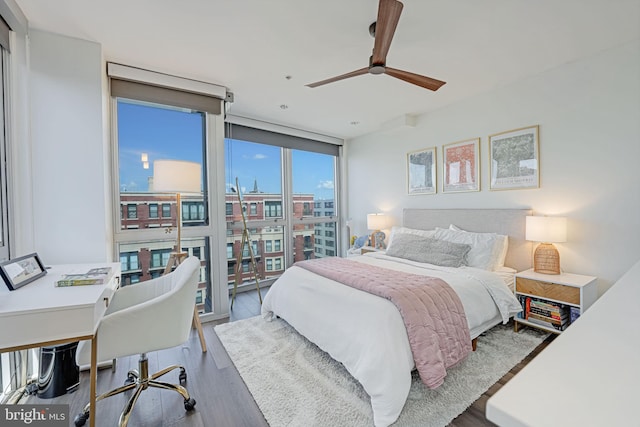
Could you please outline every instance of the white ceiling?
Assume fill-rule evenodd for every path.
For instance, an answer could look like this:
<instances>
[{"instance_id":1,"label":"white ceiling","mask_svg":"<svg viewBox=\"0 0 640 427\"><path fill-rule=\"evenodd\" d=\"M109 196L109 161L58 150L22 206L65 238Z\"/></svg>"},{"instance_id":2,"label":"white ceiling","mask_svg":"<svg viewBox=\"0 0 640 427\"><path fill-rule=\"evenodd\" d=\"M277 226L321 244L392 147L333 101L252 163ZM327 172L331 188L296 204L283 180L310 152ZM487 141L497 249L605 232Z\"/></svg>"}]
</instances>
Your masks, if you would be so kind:
<instances>
[{"instance_id":1,"label":"white ceiling","mask_svg":"<svg viewBox=\"0 0 640 427\"><path fill-rule=\"evenodd\" d=\"M640 38L640 0L404 0L404 9L386 61L389 66L447 81L439 91L433 92L387 76L364 75L312 89L304 85L367 66L374 42L367 29L376 18L378 0L120 0L98 1L76 0L16 0L32 27L100 43L106 60L223 85L236 95L229 113L344 138L350 138L374 131L406 114L426 113L457 101L625 43Z\"/></svg>"}]
</instances>

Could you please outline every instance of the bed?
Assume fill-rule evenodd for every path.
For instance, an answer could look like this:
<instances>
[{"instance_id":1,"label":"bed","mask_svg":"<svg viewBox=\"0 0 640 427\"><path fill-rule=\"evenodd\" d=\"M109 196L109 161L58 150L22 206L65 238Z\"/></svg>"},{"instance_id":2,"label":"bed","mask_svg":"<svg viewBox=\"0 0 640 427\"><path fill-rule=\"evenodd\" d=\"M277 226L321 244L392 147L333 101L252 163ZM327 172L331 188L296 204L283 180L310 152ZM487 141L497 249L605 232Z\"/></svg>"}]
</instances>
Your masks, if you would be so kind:
<instances>
[{"instance_id":1,"label":"bed","mask_svg":"<svg viewBox=\"0 0 640 427\"><path fill-rule=\"evenodd\" d=\"M345 366L352 376L360 382L370 397L375 425L379 427L391 425L398 417L407 399L411 382L411 372L416 366L404 321L397 307L391 301L324 277L294 264L274 283L264 299L262 314L267 319L281 317L300 333ZM394 240L402 234L421 234L420 230L435 230L445 235L454 227L475 235L481 233L496 233L508 237L508 250L502 256L505 267L502 275L486 269L464 266L460 268L430 264L374 251L349 260L373 268L381 267L396 272L441 278L455 291L462 303L468 324L470 338L474 339L495 325L505 321L519 310L519 304L507 286L513 272L531 268L531 245L524 240L525 217L532 213L528 210L440 209L404 209L403 214L403 226L395 228L388 252L394 252ZM425 236L433 237L430 231Z\"/></svg>"}]
</instances>

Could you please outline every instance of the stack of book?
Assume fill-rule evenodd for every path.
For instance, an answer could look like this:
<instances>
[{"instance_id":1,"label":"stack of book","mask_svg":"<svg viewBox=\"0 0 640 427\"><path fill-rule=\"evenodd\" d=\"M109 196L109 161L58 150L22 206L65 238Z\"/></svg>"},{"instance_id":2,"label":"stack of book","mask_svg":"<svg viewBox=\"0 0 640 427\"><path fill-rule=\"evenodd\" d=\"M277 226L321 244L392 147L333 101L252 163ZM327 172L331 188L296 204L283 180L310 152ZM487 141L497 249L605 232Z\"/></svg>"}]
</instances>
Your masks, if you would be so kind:
<instances>
[{"instance_id":1,"label":"stack of book","mask_svg":"<svg viewBox=\"0 0 640 427\"><path fill-rule=\"evenodd\" d=\"M113 273L111 267L102 267L100 268L96 268L90 269L87 273L77 274L70 274L64 275L56 282L56 286L60 287L88 285L105 284L109 282Z\"/></svg>"},{"instance_id":2,"label":"stack of book","mask_svg":"<svg viewBox=\"0 0 640 427\"><path fill-rule=\"evenodd\" d=\"M569 306L562 304L536 298L520 295L519 298L520 302L523 307L523 311L517 316L534 323L561 331L565 330L571 322Z\"/></svg>"},{"instance_id":3,"label":"stack of book","mask_svg":"<svg viewBox=\"0 0 640 427\"><path fill-rule=\"evenodd\" d=\"M576 320L577 320L580 315L580 308L578 307L572 307L574 306L570 307L570 322L572 323Z\"/></svg>"}]
</instances>

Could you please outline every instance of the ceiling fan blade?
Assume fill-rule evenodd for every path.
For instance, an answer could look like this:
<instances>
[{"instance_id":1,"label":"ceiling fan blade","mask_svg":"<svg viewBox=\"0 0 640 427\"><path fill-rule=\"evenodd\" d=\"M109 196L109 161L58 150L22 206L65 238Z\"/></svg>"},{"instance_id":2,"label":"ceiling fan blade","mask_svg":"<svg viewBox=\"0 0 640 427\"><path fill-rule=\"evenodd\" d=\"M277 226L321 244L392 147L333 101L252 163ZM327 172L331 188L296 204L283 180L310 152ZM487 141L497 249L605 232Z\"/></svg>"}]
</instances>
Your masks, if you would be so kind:
<instances>
[{"instance_id":1,"label":"ceiling fan blade","mask_svg":"<svg viewBox=\"0 0 640 427\"><path fill-rule=\"evenodd\" d=\"M372 64L385 64L387 55L404 5L399 0L380 0L377 20L375 26L375 40L372 58Z\"/></svg>"},{"instance_id":2,"label":"ceiling fan blade","mask_svg":"<svg viewBox=\"0 0 640 427\"><path fill-rule=\"evenodd\" d=\"M402 80L412 84L417 85L430 90L436 91L447 82L442 81L432 78L420 75L397 69L386 67L385 73L391 76Z\"/></svg>"},{"instance_id":3,"label":"ceiling fan blade","mask_svg":"<svg viewBox=\"0 0 640 427\"><path fill-rule=\"evenodd\" d=\"M367 67L357 70L341 75L320 81L305 85L308 87L314 88L323 85L337 81L365 74L367 74L369 69L370 68Z\"/></svg>"}]
</instances>

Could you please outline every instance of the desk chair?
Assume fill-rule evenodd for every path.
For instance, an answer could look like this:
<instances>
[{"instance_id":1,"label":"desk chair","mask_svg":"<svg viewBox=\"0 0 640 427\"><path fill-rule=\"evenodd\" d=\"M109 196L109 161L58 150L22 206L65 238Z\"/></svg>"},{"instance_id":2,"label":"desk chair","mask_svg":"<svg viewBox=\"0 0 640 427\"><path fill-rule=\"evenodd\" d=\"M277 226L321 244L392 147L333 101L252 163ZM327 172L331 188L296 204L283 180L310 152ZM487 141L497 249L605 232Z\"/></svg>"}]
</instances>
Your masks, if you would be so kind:
<instances>
[{"instance_id":1,"label":"desk chair","mask_svg":"<svg viewBox=\"0 0 640 427\"><path fill-rule=\"evenodd\" d=\"M119 427L126 427L132 410L141 392L149 387L155 387L175 391L183 397L186 411L193 410L196 403L183 386L156 381L161 376L175 369L180 369L180 382L186 381L185 368L176 364L149 376L146 353L177 346L183 343L188 339L190 332L197 286L200 272L200 260L195 257L189 257L171 273L148 281L120 288L115 293L104 316L99 323L97 331L97 360L102 361L140 353L139 369L130 371L123 386L98 396L96 402L111 396L135 389L119 418ZM90 364L91 344L88 340L79 344L75 359L80 366ZM84 425L89 416L90 407L88 403L74 421L76 426Z\"/></svg>"}]
</instances>

